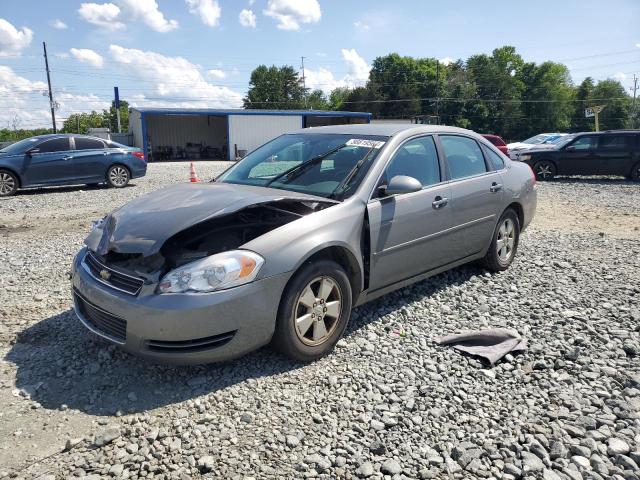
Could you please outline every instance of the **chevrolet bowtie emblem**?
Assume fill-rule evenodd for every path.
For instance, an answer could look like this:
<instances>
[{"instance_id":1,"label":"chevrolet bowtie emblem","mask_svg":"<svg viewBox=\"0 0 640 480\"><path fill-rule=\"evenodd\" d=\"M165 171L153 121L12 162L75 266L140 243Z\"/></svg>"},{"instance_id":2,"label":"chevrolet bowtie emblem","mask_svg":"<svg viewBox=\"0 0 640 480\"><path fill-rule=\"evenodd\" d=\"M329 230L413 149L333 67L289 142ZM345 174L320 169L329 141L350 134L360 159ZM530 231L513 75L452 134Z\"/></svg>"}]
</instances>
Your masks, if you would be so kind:
<instances>
[{"instance_id":1,"label":"chevrolet bowtie emblem","mask_svg":"<svg viewBox=\"0 0 640 480\"><path fill-rule=\"evenodd\" d=\"M111 276L111 273L108 271L104 269L100 271L100 277L104 280L109 280Z\"/></svg>"}]
</instances>

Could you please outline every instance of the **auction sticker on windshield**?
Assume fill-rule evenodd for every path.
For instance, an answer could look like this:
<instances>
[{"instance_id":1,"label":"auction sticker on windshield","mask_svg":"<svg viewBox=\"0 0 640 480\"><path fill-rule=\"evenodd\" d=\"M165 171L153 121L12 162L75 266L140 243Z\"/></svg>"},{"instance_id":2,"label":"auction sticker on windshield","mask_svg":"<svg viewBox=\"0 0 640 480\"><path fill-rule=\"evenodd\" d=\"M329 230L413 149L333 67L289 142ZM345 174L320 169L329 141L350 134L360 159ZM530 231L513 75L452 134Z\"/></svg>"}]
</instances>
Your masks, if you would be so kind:
<instances>
[{"instance_id":1,"label":"auction sticker on windshield","mask_svg":"<svg viewBox=\"0 0 640 480\"><path fill-rule=\"evenodd\" d=\"M365 139L351 139L346 142L346 145L351 146L357 146L371 148L379 149L383 146L385 142L381 141Z\"/></svg>"}]
</instances>

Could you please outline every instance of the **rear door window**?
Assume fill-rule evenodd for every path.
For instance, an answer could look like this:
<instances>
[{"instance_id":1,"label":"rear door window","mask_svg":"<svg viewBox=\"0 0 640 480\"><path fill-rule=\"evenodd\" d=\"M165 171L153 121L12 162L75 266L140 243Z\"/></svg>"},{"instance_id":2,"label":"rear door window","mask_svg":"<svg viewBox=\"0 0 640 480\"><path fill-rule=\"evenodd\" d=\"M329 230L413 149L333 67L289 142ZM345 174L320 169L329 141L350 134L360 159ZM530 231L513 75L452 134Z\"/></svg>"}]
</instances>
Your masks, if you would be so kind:
<instances>
[{"instance_id":1,"label":"rear door window","mask_svg":"<svg viewBox=\"0 0 640 480\"><path fill-rule=\"evenodd\" d=\"M105 148L103 142L100 140L90 138L80 137L74 137L76 150L84 150L103 149Z\"/></svg>"},{"instance_id":2,"label":"rear door window","mask_svg":"<svg viewBox=\"0 0 640 480\"><path fill-rule=\"evenodd\" d=\"M65 137L60 137L62 138L58 138L46 141L37 146L39 153L51 153L56 152L67 151L70 149L69 138Z\"/></svg>"},{"instance_id":3,"label":"rear door window","mask_svg":"<svg viewBox=\"0 0 640 480\"><path fill-rule=\"evenodd\" d=\"M441 135L440 140L444 150L446 161L447 161L452 179L459 179L478 175L487 172L487 168L481 148L476 141L468 137L448 135Z\"/></svg>"},{"instance_id":4,"label":"rear door window","mask_svg":"<svg viewBox=\"0 0 640 480\"><path fill-rule=\"evenodd\" d=\"M632 146L633 138L631 135L604 135L600 137L599 145L599 149L606 150L630 150Z\"/></svg>"},{"instance_id":5,"label":"rear door window","mask_svg":"<svg viewBox=\"0 0 640 480\"><path fill-rule=\"evenodd\" d=\"M495 170L500 170L504 168L505 168L505 163L503 157L495 152L491 149L486 147L485 152L487 155L490 162Z\"/></svg>"}]
</instances>

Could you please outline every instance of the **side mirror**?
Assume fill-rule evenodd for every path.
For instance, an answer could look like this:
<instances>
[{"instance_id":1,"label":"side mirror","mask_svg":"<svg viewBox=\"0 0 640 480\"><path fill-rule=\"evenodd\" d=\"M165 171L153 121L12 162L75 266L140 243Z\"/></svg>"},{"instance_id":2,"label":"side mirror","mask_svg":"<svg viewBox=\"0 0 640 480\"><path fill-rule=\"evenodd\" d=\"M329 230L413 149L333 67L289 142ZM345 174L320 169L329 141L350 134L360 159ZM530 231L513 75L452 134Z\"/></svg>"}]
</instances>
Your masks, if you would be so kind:
<instances>
[{"instance_id":1,"label":"side mirror","mask_svg":"<svg viewBox=\"0 0 640 480\"><path fill-rule=\"evenodd\" d=\"M396 175L388 182L388 185L381 187L381 193L385 196L397 195L410 193L418 191L422 189L422 184L416 179L410 176Z\"/></svg>"},{"instance_id":2,"label":"side mirror","mask_svg":"<svg viewBox=\"0 0 640 480\"><path fill-rule=\"evenodd\" d=\"M38 148L32 148L28 150L27 149L26 154L30 156L35 153L37 153L41 150Z\"/></svg>"}]
</instances>

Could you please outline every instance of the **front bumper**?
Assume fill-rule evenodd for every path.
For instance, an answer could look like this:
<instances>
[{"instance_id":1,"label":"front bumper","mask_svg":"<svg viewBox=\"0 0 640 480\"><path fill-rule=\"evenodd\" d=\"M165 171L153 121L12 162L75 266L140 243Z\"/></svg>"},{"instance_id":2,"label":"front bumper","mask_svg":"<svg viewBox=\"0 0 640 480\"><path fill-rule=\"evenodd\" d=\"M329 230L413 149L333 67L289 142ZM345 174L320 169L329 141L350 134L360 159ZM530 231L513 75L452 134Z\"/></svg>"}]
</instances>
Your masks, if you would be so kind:
<instances>
[{"instance_id":1,"label":"front bumper","mask_svg":"<svg viewBox=\"0 0 640 480\"><path fill-rule=\"evenodd\" d=\"M87 248L81 250L74 260L72 272L72 281L76 314L85 327L101 337L119 346L126 351L164 363L185 364L199 364L227 360L243 355L268 343L273 335L279 302L291 273L280 274L245 285L212 293L155 294L155 285L144 285L137 296L118 291L96 280L82 265ZM113 329L105 330L104 325L108 327L118 321L118 326L123 325L123 336L113 336Z\"/></svg>"}]
</instances>

